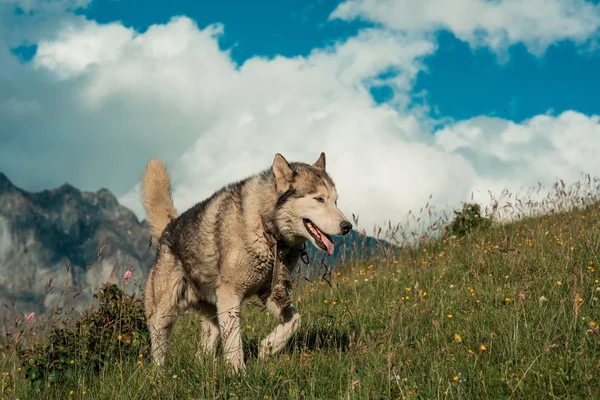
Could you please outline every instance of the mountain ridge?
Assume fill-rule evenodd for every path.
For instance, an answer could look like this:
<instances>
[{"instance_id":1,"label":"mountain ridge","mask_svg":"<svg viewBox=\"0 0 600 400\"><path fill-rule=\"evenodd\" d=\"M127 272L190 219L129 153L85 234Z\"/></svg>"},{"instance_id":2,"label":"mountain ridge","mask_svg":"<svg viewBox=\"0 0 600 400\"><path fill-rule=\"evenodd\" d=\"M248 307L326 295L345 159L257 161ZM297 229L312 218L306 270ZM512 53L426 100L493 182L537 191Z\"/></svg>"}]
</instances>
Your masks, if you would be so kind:
<instances>
[{"instance_id":1,"label":"mountain ridge","mask_svg":"<svg viewBox=\"0 0 600 400\"><path fill-rule=\"evenodd\" d=\"M120 204L115 196L105 188L92 192L81 191L67 183L56 188L33 192L28 192L15 186L6 175L0 172L0 304L10 301L13 293L19 303L24 303L22 308L37 312L43 312L61 303L58 288L45 296L46 284L53 278L55 286L65 283L76 289L82 289L76 308L80 304L89 304L93 289L104 281L113 280L130 265L134 268L143 271L148 269L152 258L149 252L149 227L145 220L139 221L133 212Z\"/></svg>"}]
</instances>

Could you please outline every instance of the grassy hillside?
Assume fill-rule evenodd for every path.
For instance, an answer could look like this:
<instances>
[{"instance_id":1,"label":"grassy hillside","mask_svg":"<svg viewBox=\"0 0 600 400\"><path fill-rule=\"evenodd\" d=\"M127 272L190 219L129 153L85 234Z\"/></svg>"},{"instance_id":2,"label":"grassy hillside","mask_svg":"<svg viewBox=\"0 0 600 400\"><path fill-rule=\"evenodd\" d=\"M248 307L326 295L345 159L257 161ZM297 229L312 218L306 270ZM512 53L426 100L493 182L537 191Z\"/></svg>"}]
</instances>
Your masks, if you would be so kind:
<instances>
[{"instance_id":1,"label":"grassy hillside","mask_svg":"<svg viewBox=\"0 0 600 400\"><path fill-rule=\"evenodd\" d=\"M600 207L595 203L571 212L522 220L477 230L462 237L443 236L424 245L399 249L398 253L363 261L354 260L335 266L330 285L322 280L299 282L293 296L303 318L300 330L283 353L262 364L256 360L257 343L274 327L274 320L262 309L251 302L245 306L242 323L247 364L246 377L229 377L220 361L194 360L199 322L195 313L186 314L176 326L167 367L161 374L149 363L147 341L125 325L132 321L102 321L109 350L102 358L99 372L94 372L81 340L67 341L74 350L58 362L64 364L61 374L42 378L37 389L26 379L27 371L41 364L32 357L24 357L21 364L15 353L14 336L9 337L0 361L2 398L91 399L193 399L208 398L273 399L278 398L303 399L490 398L600 398ZM35 319L24 323L23 350L31 349L31 329L39 332L34 342L43 342L43 327L35 326ZM131 315L131 308L117 309L116 314Z\"/></svg>"}]
</instances>

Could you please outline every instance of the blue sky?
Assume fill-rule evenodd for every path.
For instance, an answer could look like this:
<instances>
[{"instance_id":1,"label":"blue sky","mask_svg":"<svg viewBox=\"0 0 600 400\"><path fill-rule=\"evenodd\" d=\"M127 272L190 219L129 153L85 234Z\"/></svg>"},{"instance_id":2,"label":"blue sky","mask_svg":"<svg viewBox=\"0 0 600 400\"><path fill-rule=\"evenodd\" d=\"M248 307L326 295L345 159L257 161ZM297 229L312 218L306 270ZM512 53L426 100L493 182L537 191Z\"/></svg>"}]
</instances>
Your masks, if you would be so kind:
<instances>
[{"instance_id":1,"label":"blue sky","mask_svg":"<svg viewBox=\"0 0 600 400\"><path fill-rule=\"evenodd\" d=\"M600 52L584 52L568 41L558 43L549 48L543 57L537 57L527 52L523 45L517 44L509 48L510 60L499 64L496 54L488 49L473 50L465 43L446 30L437 32L439 50L425 60L428 71L420 72L414 92L427 91L426 100L432 108L432 115L460 120L480 115L496 115L519 122L550 110L556 114L571 109L589 114L600 113L600 101L597 96L600 91L600 80L596 77L600 69ZM340 2L328 0L310 2L297 0L284 2L272 0L253 2L225 0L219 2L138 0L95 0L88 8L78 11L82 15L102 23L118 21L141 32L145 31L151 24L166 23L172 16L185 15L195 20L202 27L218 22L225 26L225 32L220 41L222 48L231 48L232 58L239 64L256 55L270 57L281 55L290 57L308 55L312 50L355 35L361 27L376 25L372 22L327 20ZM385 100L389 91L373 91L379 101Z\"/></svg>"},{"instance_id":2,"label":"blue sky","mask_svg":"<svg viewBox=\"0 0 600 400\"><path fill-rule=\"evenodd\" d=\"M0 170L26 190L42 190L68 182L86 191L109 187L125 204L140 214L137 184L146 159L156 156L166 161L173 174L176 200L185 208L226 183L268 166L275 151L294 159L312 159L324 150L341 192L349 196L347 207L370 223L419 209L432 194L436 206L455 205L473 196L485 203L488 191L515 190L561 178L574 181L584 174L599 171L600 131L598 94L600 90L599 1L578 0L433 0L259 1L51 0L11 0L0 5L0 62L4 66L0 81Z\"/></svg>"},{"instance_id":3,"label":"blue sky","mask_svg":"<svg viewBox=\"0 0 600 400\"><path fill-rule=\"evenodd\" d=\"M519 122L550 110L554 113L560 113L566 110L576 110L588 114L598 114L600 110L600 102L595 94L600 90L600 81L597 77L597 73L600 69L600 53L583 53L577 50L573 44L566 42L550 47L543 57L536 57L527 52L522 45L516 45L509 50L510 60L505 64L498 64L495 54L486 49L473 52L465 43L458 40L448 32L439 33L440 49L426 61L430 72L420 74L415 90L423 89L429 93L428 101L433 106L437 106L441 115L457 119L464 119L479 115L493 115Z\"/></svg>"},{"instance_id":4,"label":"blue sky","mask_svg":"<svg viewBox=\"0 0 600 400\"><path fill-rule=\"evenodd\" d=\"M80 13L99 22L121 21L125 25L143 32L148 26L158 23L166 23L172 16L185 15L195 20L201 28L217 22L224 24L225 32L220 41L224 48L232 48L232 58L240 63L255 55L265 56L282 55L286 56L307 55L313 49L356 34L359 28L371 24L364 22L356 22L328 21L328 17L339 3L334 1L301 1L295 0L283 2L272 0L253 2L225 0L217 2L173 1L166 2L155 0L146 1L138 0L100 0L94 2Z\"/></svg>"}]
</instances>

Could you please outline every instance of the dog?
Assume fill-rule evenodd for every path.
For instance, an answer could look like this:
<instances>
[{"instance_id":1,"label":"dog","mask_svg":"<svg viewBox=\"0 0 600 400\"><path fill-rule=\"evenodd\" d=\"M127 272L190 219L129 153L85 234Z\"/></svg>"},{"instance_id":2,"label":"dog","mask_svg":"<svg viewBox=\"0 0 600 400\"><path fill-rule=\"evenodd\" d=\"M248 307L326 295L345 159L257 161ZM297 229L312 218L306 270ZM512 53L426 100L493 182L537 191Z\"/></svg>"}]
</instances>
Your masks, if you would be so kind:
<instances>
[{"instance_id":1,"label":"dog","mask_svg":"<svg viewBox=\"0 0 600 400\"><path fill-rule=\"evenodd\" d=\"M300 326L300 316L290 299L289 276L293 271L307 241L330 256L335 251L332 236L344 236L354 228L337 206L338 195L334 183L326 170L325 152L313 165L301 162L289 162L277 152L270 168L224 187L178 216L172 198L170 178L163 162L153 158L147 163L141 182L141 196L157 251L146 281L144 300L153 361L157 366L163 366L171 330L179 315L187 309L197 310L201 319L202 333L197 357L207 354L214 356L219 334L226 364L236 373L245 371L240 325L240 308L243 301L256 294L279 323L259 345L259 361L280 352Z\"/></svg>"}]
</instances>

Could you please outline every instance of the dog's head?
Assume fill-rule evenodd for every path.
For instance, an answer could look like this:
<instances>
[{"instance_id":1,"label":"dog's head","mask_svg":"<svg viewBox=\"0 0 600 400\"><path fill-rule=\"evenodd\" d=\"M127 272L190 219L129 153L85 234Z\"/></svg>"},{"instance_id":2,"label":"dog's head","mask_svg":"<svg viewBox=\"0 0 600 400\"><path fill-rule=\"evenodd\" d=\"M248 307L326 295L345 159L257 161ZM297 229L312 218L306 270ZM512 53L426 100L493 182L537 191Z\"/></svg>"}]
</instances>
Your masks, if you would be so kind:
<instances>
[{"instance_id":1,"label":"dog's head","mask_svg":"<svg viewBox=\"0 0 600 400\"><path fill-rule=\"evenodd\" d=\"M296 162L288 163L284 157L279 153L275 156L272 167L277 194L276 213L276 223L279 231L287 242L291 244L310 240L315 247L333 255L334 245L330 235L345 235L351 231L352 225L337 207L338 195L334 183L325 170L325 154L321 153L319 159L312 165Z\"/></svg>"}]
</instances>

